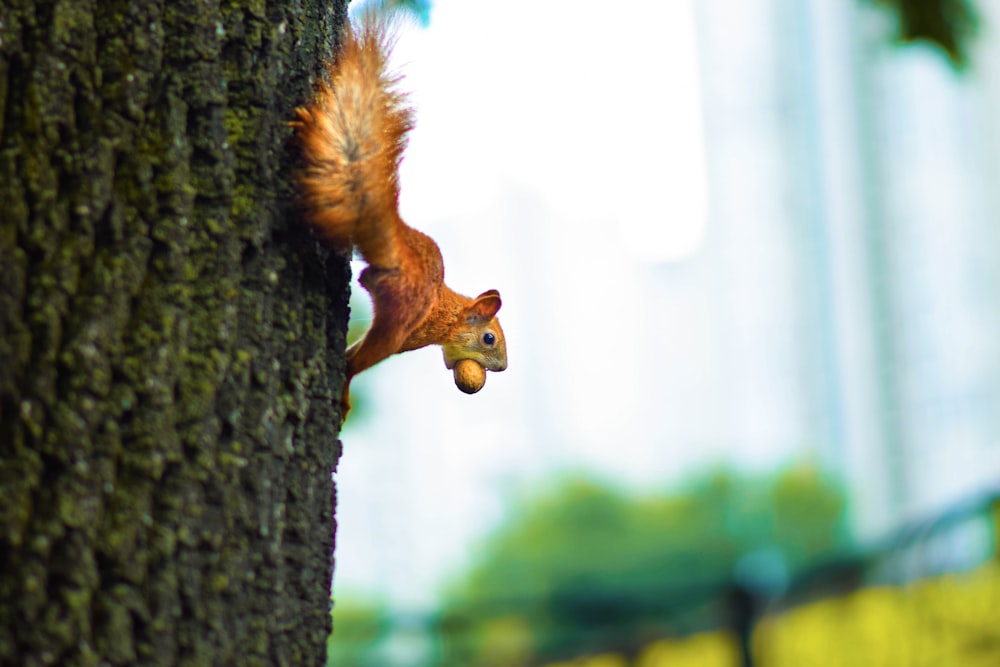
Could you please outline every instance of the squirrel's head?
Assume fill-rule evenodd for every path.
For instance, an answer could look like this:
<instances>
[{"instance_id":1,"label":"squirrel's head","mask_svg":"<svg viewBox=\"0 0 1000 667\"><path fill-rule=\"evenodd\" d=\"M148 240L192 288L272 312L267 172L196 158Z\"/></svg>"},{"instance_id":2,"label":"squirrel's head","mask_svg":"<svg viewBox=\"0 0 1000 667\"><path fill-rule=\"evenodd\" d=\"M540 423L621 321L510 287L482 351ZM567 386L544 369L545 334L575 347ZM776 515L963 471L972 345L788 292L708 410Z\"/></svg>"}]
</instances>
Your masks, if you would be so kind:
<instances>
[{"instance_id":1,"label":"squirrel's head","mask_svg":"<svg viewBox=\"0 0 1000 667\"><path fill-rule=\"evenodd\" d=\"M504 371L507 366L506 348L504 335L496 315L501 305L500 294L495 290L488 290L475 298L465 310L459 322L449 334L447 342L442 345L446 367L452 369L459 360L468 359L478 362L483 368L493 371Z\"/></svg>"}]
</instances>

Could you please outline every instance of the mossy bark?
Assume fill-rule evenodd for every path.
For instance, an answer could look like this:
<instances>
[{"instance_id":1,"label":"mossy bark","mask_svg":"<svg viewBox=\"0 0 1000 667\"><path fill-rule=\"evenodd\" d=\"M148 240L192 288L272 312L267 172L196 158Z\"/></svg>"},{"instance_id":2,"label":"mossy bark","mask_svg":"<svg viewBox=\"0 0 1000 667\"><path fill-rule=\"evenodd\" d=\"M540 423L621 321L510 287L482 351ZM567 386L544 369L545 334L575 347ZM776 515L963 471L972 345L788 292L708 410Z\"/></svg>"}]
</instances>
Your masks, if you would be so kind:
<instances>
[{"instance_id":1,"label":"mossy bark","mask_svg":"<svg viewBox=\"0 0 1000 667\"><path fill-rule=\"evenodd\" d=\"M344 15L344 3L313 0L5 0L0 6L0 665L322 664L329 630L329 588L332 567L334 490L330 475L339 457L338 427L347 313L348 264L323 252L296 218L289 174L294 154L285 122L304 99Z\"/></svg>"}]
</instances>

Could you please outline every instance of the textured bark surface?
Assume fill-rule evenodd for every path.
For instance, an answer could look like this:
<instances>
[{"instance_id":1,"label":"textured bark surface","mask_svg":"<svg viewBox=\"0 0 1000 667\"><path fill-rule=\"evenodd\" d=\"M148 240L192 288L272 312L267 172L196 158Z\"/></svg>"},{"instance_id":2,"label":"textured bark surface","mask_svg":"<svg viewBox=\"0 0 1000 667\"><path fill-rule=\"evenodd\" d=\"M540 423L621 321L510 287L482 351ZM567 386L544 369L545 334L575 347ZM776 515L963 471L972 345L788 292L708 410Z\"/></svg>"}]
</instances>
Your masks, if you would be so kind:
<instances>
[{"instance_id":1,"label":"textured bark surface","mask_svg":"<svg viewBox=\"0 0 1000 667\"><path fill-rule=\"evenodd\" d=\"M303 102L344 14L344 3L313 0L4 0L0 5L0 665L322 664L328 632L334 495L331 473L339 456L337 403L342 385L348 266L322 252L292 210L288 119L294 106Z\"/></svg>"}]
</instances>

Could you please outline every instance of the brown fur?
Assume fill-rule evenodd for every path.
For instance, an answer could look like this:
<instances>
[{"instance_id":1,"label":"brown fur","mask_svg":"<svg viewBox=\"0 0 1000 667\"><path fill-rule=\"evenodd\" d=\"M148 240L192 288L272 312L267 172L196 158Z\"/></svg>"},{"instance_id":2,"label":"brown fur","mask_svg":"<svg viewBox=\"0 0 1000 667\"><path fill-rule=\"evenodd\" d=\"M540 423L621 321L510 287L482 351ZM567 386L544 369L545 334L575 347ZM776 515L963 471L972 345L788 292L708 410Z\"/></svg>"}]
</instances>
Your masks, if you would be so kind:
<instances>
[{"instance_id":1,"label":"brown fur","mask_svg":"<svg viewBox=\"0 0 1000 667\"><path fill-rule=\"evenodd\" d=\"M446 366L451 369L459 359L473 359L488 370L501 371L507 367L504 335L495 315L501 304L499 294L493 289L474 299L456 293L444 284L444 266L438 246L430 237L404 224L398 213L398 167L413 120L403 94L396 90L397 79L385 73L389 48L385 26L367 19L359 28L344 30L336 60L328 69L329 82L319 82L314 102L296 110L297 120L292 122L302 147L305 164L298 177L307 218L323 241L339 252L356 247L368 265L359 280L372 296L375 314L370 330L347 350L347 381L343 395L344 415L349 407L347 385L354 376L393 354L435 344L443 346ZM496 341L491 345L484 343L484 335L491 333Z\"/></svg>"}]
</instances>

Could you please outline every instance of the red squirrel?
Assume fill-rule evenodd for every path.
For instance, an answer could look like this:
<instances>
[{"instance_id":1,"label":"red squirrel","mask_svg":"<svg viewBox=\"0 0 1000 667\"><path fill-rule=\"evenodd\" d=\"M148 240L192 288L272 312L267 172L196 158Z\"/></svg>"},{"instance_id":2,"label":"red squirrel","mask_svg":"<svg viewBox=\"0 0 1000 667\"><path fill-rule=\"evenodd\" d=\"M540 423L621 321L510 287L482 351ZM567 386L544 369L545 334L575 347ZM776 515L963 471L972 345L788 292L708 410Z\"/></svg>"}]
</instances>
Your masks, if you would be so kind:
<instances>
[{"instance_id":1,"label":"red squirrel","mask_svg":"<svg viewBox=\"0 0 1000 667\"><path fill-rule=\"evenodd\" d=\"M328 68L328 81L319 81L313 102L297 109L293 125L302 149L303 165L297 176L305 215L321 241L334 251L347 252L356 247L367 264L359 279L373 299L374 317L369 331L346 351L347 370L342 401L342 419L350 408L349 385L354 376L392 355L433 344L442 345L446 367L454 372L456 384L468 394L479 390L485 381L485 370L502 371L507 367L505 337L496 316L501 304L499 292L491 289L471 299L445 286L442 253L433 239L405 224L398 213L398 170L414 114L405 102L405 95L396 89L399 78L386 72L390 44L385 25L371 18L344 29L335 59Z\"/></svg>"}]
</instances>

